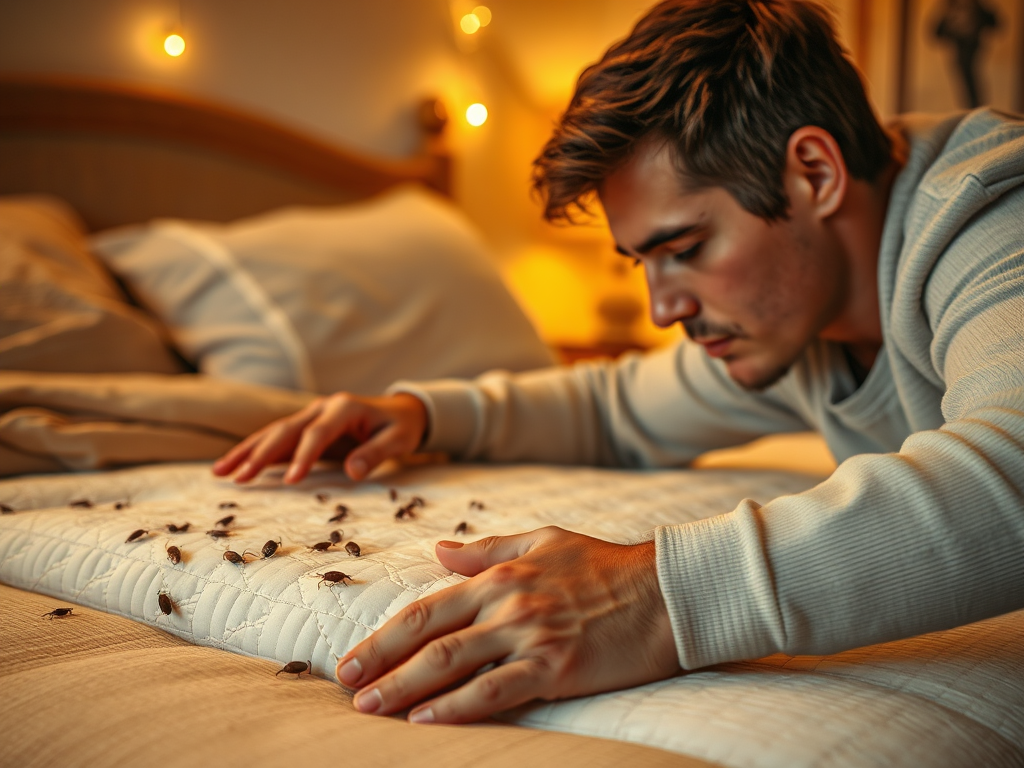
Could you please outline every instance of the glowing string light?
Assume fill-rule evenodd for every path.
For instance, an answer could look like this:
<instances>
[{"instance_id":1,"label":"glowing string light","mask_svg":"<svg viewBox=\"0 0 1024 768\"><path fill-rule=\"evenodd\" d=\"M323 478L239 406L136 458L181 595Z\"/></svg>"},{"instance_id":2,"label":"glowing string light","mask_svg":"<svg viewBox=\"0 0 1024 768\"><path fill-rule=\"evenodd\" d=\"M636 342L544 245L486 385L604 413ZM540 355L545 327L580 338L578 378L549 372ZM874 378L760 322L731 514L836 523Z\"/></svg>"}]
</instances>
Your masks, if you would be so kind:
<instances>
[{"instance_id":1,"label":"glowing string light","mask_svg":"<svg viewBox=\"0 0 1024 768\"><path fill-rule=\"evenodd\" d=\"M170 34L165 38L163 47L165 51L169 56L176 57L180 56L185 50L185 41L179 34Z\"/></svg>"},{"instance_id":2,"label":"glowing string light","mask_svg":"<svg viewBox=\"0 0 1024 768\"><path fill-rule=\"evenodd\" d=\"M463 32L469 35L476 33L482 25L480 19L475 14L471 13L463 16L460 21L460 26Z\"/></svg>"},{"instance_id":3,"label":"glowing string light","mask_svg":"<svg viewBox=\"0 0 1024 768\"><path fill-rule=\"evenodd\" d=\"M484 124L488 117L488 112L485 106L481 103L474 103L467 108L466 113L467 122L474 127L478 127Z\"/></svg>"},{"instance_id":4,"label":"glowing string light","mask_svg":"<svg viewBox=\"0 0 1024 768\"><path fill-rule=\"evenodd\" d=\"M481 27L486 27L492 21L492 13L487 6L480 5L474 8L472 12L472 15L476 16Z\"/></svg>"}]
</instances>

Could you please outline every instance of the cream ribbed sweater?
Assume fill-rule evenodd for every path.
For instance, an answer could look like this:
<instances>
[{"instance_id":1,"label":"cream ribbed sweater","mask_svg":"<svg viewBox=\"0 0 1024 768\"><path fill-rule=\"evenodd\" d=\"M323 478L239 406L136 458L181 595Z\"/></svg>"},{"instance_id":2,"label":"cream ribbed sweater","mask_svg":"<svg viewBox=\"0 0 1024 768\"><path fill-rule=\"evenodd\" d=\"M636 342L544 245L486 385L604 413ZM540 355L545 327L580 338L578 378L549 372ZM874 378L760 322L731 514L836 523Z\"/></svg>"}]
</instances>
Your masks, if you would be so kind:
<instances>
[{"instance_id":1,"label":"cream ribbed sweater","mask_svg":"<svg viewBox=\"0 0 1024 768\"><path fill-rule=\"evenodd\" d=\"M491 373L471 382L400 383L390 390L411 392L425 401L431 421L426 450L444 450L459 458L654 467L683 466L700 453L770 433L815 428L823 434L840 465L829 479L807 492L760 503L746 499L734 511L697 523L659 528L656 533L658 576L673 625L681 665L687 668L775 653L825 653L946 628L1024 607L1024 123L987 110L941 120L903 123L912 152L893 189L881 245L879 270L884 346L864 383L858 388L838 347L817 342L779 383L762 394L749 393L732 382L722 364L691 343L607 364L586 364L517 375Z\"/></svg>"}]
</instances>

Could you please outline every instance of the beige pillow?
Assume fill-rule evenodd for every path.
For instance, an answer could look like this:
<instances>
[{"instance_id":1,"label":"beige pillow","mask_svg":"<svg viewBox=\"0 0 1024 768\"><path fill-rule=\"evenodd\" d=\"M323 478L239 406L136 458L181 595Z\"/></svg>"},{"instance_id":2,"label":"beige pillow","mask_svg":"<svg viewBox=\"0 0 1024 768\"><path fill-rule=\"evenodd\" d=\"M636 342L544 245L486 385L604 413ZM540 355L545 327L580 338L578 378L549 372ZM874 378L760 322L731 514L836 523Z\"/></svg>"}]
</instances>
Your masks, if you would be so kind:
<instances>
[{"instance_id":1,"label":"beige pillow","mask_svg":"<svg viewBox=\"0 0 1024 768\"><path fill-rule=\"evenodd\" d=\"M491 368L523 370L551 365L553 357L504 285L485 246L461 213L441 197L417 187L404 187L362 204L323 208L289 208L226 225L169 220L102 233L93 239L94 249L140 301L168 326L177 347L204 374L253 383L325 393L343 390L367 394L379 393L394 380L473 376Z\"/></svg>"},{"instance_id":2,"label":"beige pillow","mask_svg":"<svg viewBox=\"0 0 1024 768\"><path fill-rule=\"evenodd\" d=\"M130 304L108 272L88 251L83 227L73 211L56 198L28 196L0 197L0 370L21 370L63 372L129 372L174 373L185 369L167 346L167 340L159 324Z\"/></svg>"}]
</instances>

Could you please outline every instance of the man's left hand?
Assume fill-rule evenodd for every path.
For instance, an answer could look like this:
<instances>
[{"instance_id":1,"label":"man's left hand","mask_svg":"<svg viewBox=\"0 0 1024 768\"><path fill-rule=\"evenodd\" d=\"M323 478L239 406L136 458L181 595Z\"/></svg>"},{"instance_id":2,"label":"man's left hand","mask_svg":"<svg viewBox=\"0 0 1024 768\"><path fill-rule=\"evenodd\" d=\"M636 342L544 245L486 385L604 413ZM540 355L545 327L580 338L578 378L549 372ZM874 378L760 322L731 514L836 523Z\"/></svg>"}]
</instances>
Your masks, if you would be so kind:
<instances>
[{"instance_id":1,"label":"man's left hand","mask_svg":"<svg viewBox=\"0 0 1024 768\"><path fill-rule=\"evenodd\" d=\"M630 687L669 677L680 670L667 610L657 580L654 542L620 546L551 526L521 535L487 538L468 544L440 541L435 549L442 566L473 578L411 604L340 660L336 672L342 684L360 689L354 703L361 712L388 715L423 702L408 714L411 722L463 723L475 721L537 698L552 700Z\"/></svg>"}]
</instances>

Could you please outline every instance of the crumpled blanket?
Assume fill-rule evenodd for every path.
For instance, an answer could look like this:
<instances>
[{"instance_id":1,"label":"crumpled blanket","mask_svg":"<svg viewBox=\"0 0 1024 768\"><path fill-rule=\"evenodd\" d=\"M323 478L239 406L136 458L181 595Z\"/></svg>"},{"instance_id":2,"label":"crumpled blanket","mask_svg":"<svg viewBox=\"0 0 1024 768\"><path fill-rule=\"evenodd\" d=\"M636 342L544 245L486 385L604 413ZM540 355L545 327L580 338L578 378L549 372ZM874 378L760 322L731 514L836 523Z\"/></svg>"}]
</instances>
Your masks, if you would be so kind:
<instances>
[{"instance_id":1,"label":"crumpled blanket","mask_svg":"<svg viewBox=\"0 0 1024 768\"><path fill-rule=\"evenodd\" d=\"M42 373L0 370L0 476L74 470L90 470L152 462L206 460L217 458L241 439L270 422L303 408L316 395L223 380L200 375Z\"/></svg>"}]
</instances>

